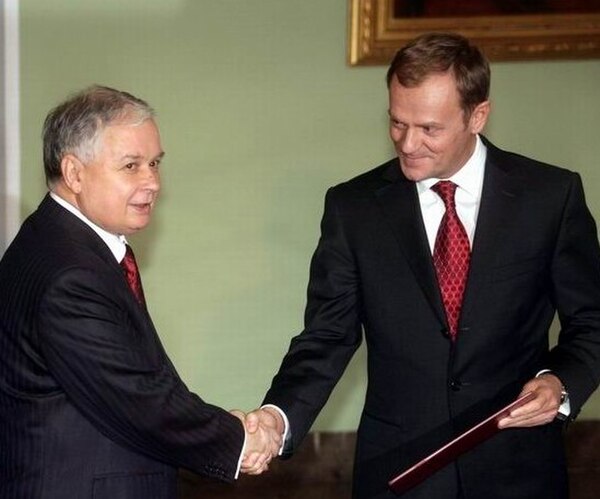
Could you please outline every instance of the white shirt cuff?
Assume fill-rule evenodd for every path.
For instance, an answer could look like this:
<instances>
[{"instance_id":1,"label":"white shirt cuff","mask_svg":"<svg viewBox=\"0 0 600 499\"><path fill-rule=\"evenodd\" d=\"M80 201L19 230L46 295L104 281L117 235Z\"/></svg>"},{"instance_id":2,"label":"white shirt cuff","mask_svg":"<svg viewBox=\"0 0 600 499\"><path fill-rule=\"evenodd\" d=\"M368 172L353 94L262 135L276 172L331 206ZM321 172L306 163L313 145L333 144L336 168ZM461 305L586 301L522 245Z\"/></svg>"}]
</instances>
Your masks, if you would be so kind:
<instances>
[{"instance_id":1,"label":"white shirt cuff","mask_svg":"<svg viewBox=\"0 0 600 499\"><path fill-rule=\"evenodd\" d=\"M238 461L236 472L234 478L237 480L239 476L243 459L244 458L247 439L245 428L244 429L244 441L243 445Z\"/></svg>"}]
</instances>

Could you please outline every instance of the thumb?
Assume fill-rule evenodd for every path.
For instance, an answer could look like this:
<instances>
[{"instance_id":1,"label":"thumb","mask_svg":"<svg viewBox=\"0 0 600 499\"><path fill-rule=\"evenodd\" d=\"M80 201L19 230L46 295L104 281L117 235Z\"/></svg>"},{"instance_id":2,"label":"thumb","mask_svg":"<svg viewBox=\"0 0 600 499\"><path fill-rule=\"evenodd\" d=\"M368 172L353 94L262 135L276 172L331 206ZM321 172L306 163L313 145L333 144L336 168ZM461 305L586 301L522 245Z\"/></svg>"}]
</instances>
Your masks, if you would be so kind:
<instances>
[{"instance_id":1,"label":"thumb","mask_svg":"<svg viewBox=\"0 0 600 499\"><path fill-rule=\"evenodd\" d=\"M255 433L258 430L259 426L259 419L258 415L254 412L253 412L246 415L245 422L246 431L251 434Z\"/></svg>"}]
</instances>

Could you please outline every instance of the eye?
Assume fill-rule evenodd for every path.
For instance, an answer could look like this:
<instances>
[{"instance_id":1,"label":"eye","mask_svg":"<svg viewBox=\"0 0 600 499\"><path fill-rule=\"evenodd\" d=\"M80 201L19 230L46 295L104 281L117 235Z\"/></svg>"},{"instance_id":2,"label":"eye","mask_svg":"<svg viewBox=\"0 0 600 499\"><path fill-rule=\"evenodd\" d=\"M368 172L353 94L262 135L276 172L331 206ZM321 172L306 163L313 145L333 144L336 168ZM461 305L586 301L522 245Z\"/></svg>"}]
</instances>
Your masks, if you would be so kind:
<instances>
[{"instance_id":1,"label":"eye","mask_svg":"<svg viewBox=\"0 0 600 499\"><path fill-rule=\"evenodd\" d=\"M440 130L440 128L436 126L425 126L424 125L423 130L425 133L426 134L432 136L436 135Z\"/></svg>"},{"instance_id":2,"label":"eye","mask_svg":"<svg viewBox=\"0 0 600 499\"><path fill-rule=\"evenodd\" d=\"M152 168L158 169L161 163L161 159L157 159L155 160L150 162L149 165Z\"/></svg>"},{"instance_id":3,"label":"eye","mask_svg":"<svg viewBox=\"0 0 600 499\"><path fill-rule=\"evenodd\" d=\"M390 118L390 121L393 127L398 129L402 129L406 128L406 125L399 120L394 118Z\"/></svg>"},{"instance_id":4,"label":"eye","mask_svg":"<svg viewBox=\"0 0 600 499\"><path fill-rule=\"evenodd\" d=\"M127 163L124 167L124 169L128 170L132 170L136 168L136 163L132 162L131 163Z\"/></svg>"}]
</instances>

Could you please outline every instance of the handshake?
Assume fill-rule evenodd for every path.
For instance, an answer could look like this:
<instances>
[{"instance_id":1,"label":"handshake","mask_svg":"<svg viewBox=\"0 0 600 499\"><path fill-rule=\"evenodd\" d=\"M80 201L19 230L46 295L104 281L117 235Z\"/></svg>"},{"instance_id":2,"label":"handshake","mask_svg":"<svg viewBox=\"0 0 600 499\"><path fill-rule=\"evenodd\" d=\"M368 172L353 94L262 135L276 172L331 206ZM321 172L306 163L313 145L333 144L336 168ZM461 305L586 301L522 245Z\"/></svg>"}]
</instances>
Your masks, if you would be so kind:
<instances>
[{"instance_id":1,"label":"handshake","mask_svg":"<svg viewBox=\"0 0 600 499\"><path fill-rule=\"evenodd\" d=\"M258 475L268 470L270 461L279 454L283 444L283 439L285 428L285 423L281 414L274 408L267 406L245 414L241 411L237 410L230 411L234 416L238 417L244 426L246 434L246 442L241 465L241 472L250 475Z\"/></svg>"}]
</instances>

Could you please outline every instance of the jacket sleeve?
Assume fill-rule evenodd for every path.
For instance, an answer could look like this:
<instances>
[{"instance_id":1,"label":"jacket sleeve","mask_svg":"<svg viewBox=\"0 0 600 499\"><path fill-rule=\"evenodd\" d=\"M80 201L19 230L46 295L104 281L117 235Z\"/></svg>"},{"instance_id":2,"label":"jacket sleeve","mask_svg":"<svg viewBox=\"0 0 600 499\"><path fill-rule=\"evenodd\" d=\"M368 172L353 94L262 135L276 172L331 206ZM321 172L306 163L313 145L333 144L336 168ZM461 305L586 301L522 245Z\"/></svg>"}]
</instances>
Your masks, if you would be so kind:
<instances>
[{"instance_id":1,"label":"jacket sleeve","mask_svg":"<svg viewBox=\"0 0 600 499\"><path fill-rule=\"evenodd\" d=\"M189 391L177 374L163 350L150 319L125 292L125 286L115 286L115 275L110 269L78 265L65 270L55 277L41 299L37 324L41 352L47 369L73 404L100 432L121 445L176 467L184 467L205 475L227 481L233 480L244 441L244 430L238 419L221 409L207 403Z\"/></svg>"},{"instance_id":2,"label":"jacket sleeve","mask_svg":"<svg viewBox=\"0 0 600 499\"><path fill-rule=\"evenodd\" d=\"M564 208L559 234L552 262L552 276L554 295L561 325L558 343L550 352L550 369L556 373L568 390L571 407L571 417L575 417L600 382L600 253L595 222L586 205L580 175L573 174L570 188Z\"/></svg>"},{"instance_id":3,"label":"jacket sleeve","mask_svg":"<svg viewBox=\"0 0 600 499\"><path fill-rule=\"evenodd\" d=\"M284 455L292 453L303 439L340 378L362 339L362 329L360 317L359 278L352 252L348 243L334 188L326 196L324 213L321 225L321 236L311 262L304 330L294 338L265 398L265 403L275 404L284 411L290 422L291 437L284 450Z\"/></svg>"}]
</instances>

